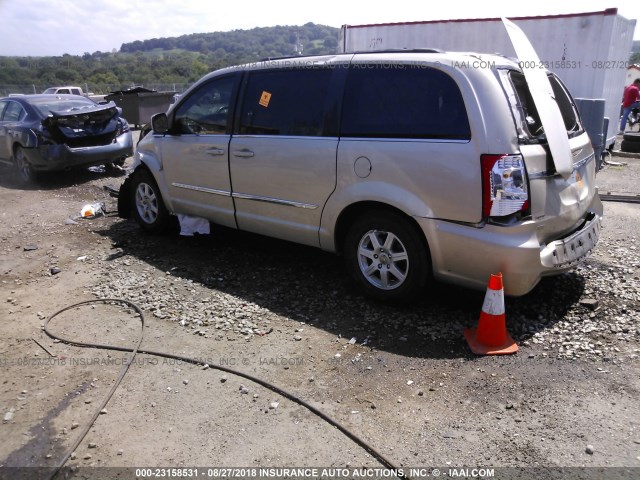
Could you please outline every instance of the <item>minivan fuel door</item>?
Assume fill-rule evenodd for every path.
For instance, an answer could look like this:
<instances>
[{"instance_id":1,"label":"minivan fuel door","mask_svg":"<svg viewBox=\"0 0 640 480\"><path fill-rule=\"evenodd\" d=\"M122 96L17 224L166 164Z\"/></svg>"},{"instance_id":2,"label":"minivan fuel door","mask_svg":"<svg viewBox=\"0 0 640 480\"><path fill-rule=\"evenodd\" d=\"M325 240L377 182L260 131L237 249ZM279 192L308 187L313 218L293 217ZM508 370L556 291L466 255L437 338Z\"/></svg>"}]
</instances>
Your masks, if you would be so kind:
<instances>
[{"instance_id":1,"label":"minivan fuel door","mask_svg":"<svg viewBox=\"0 0 640 480\"><path fill-rule=\"evenodd\" d=\"M538 56L526 35L517 25L503 17L502 20L518 58L521 62L521 67L540 118L553 159L556 170L565 180L569 178L573 170L573 161L566 128L559 108L554 97L553 90L544 68L538 68L541 64Z\"/></svg>"}]
</instances>

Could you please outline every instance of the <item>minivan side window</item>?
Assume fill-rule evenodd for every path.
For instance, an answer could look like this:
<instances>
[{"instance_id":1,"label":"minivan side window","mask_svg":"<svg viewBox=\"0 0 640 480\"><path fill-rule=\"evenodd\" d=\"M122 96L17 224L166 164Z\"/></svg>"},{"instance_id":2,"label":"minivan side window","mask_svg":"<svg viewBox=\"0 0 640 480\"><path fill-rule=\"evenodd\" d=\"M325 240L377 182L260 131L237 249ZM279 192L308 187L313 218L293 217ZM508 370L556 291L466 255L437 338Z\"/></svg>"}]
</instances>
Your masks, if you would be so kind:
<instances>
[{"instance_id":1,"label":"minivan side window","mask_svg":"<svg viewBox=\"0 0 640 480\"><path fill-rule=\"evenodd\" d=\"M566 128L568 133L581 132L582 128L577 110L571 97L566 88L559 79L554 75L549 75L549 79L554 93L554 97L559 107Z\"/></svg>"},{"instance_id":2,"label":"minivan side window","mask_svg":"<svg viewBox=\"0 0 640 480\"><path fill-rule=\"evenodd\" d=\"M173 130L180 134L192 134L203 135L227 133L227 129L235 85L237 80L236 75L215 79L203 85L185 99L176 109L173 124Z\"/></svg>"},{"instance_id":3,"label":"minivan side window","mask_svg":"<svg viewBox=\"0 0 640 480\"><path fill-rule=\"evenodd\" d=\"M240 133L254 135L307 136L324 136L325 113L332 70L327 68L306 68L298 70L279 70L251 72L246 87L241 116Z\"/></svg>"},{"instance_id":4,"label":"minivan side window","mask_svg":"<svg viewBox=\"0 0 640 480\"><path fill-rule=\"evenodd\" d=\"M544 134L542 124L527 83L524 74L520 72L511 71L509 75L515 91L517 95L518 103L517 107L521 110L529 136L534 138ZM568 134L571 137L582 133L583 128L580 122L578 112L570 95L560 80L553 74L548 75L555 99L558 105Z\"/></svg>"},{"instance_id":5,"label":"minivan side window","mask_svg":"<svg viewBox=\"0 0 640 480\"><path fill-rule=\"evenodd\" d=\"M471 136L468 119L462 95L455 81L447 74L437 69L416 65L392 64L353 64L349 72L343 106L341 136L348 137L461 139L468 140Z\"/></svg>"},{"instance_id":6,"label":"minivan side window","mask_svg":"<svg viewBox=\"0 0 640 480\"><path fill-rule=\"evenodd\" d=\"M541 121L535 104L524 75L520 72L510 71L510 77L517 96L518 104L517 106L524 120L526 129L530 137L535 137L540 135L543 133Z\"/></svg>"}]
</instances>

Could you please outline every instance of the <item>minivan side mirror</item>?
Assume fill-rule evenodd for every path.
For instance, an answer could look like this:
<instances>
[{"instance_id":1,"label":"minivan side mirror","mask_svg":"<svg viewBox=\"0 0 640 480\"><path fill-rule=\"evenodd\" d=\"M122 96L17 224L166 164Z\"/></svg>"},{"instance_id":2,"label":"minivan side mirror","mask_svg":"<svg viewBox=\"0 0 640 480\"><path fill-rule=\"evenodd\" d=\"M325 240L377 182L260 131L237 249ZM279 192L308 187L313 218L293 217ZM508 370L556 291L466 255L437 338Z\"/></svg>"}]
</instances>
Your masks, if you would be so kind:
<instances>
[{"instance_id":1,"label":"minivan side mirror","mask_svg":"<svg viewBox=\"0 0 640 480\"><path fill-rule=\"evenodd\" d=\"M169 125L168 118L166 113L157 113L151 117L151 123L154 133L161 134L167 133L169 129Z\"/></svg>"}]
</instances>

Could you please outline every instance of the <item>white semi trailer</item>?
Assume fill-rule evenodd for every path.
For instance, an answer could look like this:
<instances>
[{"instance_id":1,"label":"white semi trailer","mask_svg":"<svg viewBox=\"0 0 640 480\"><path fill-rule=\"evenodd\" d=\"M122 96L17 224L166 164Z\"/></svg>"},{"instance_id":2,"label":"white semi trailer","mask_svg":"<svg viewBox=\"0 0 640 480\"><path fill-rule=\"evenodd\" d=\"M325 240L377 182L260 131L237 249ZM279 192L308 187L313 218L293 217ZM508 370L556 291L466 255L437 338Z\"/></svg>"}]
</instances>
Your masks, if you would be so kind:
<instances>
[{"instance_id":1,"label":"white semi trailer","mask_svg":"<svg viewBox=\"0 0 640 480\"><path fill-rule=\"evenodd\" d=\"M537 52L542 66L557 74L569 88L574 98L605 99L604 116L610 119L605 137L606 145L613 145L617 131L620 108L636 21L622 17L614 7L603 11L547 16L509 18L524 31ZM512 57L516 56L515 52L500 18L424 21L400 23L360 25L344 25L341 30L339 50L343 52L358 52L395 49L433 48L451 51L469 51L483 53L498 53ZM482 63L477 63L469 68L482 68Z\"/></svg>"}]
</instances>

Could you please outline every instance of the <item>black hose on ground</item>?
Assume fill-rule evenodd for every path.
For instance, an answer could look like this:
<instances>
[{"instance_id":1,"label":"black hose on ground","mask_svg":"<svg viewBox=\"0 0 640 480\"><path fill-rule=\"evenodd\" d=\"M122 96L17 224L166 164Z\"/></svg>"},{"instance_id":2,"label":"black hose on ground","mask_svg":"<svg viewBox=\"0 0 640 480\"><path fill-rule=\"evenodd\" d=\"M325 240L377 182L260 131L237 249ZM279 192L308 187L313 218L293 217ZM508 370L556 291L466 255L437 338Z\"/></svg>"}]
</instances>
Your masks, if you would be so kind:
<instances>
[{"instance_id":1,"label":"black hose on ground","mask_svg":"<svg viewBox=\"0 0 640 480\"><path fill-rule=\"evenodd\" d=\"M139 348L144 337L144 315L140 307L136 304L127 300L114 298L104 298L78 302L63 308L48 317L44 324L44 332L50 337L67 344L79 347L131 352L130 356L121 369L115 382L94 413L90 421L81 431L77 439L58 463L48 480L53 479L80 444L99 415L114 394L129 368L135 357L139 353L170 359L178 360L195 365L206 365L199 359ZM141 329L139 338L134 348L122 347L106 344L89 343L79 342L56 335L49 328L49 323L60 314L74 308L93 303L118 303L131 307L140 318ZM326 414L307 402L279 387L252 375L230 368L218 365L209 365L210 368L226 372L247 379L268 389L304 407L331 425L335 427L388 468L396 471L400 470L368 443ZM400 475L399 478L408 478Z\"/></svg>"}]
</instances>

